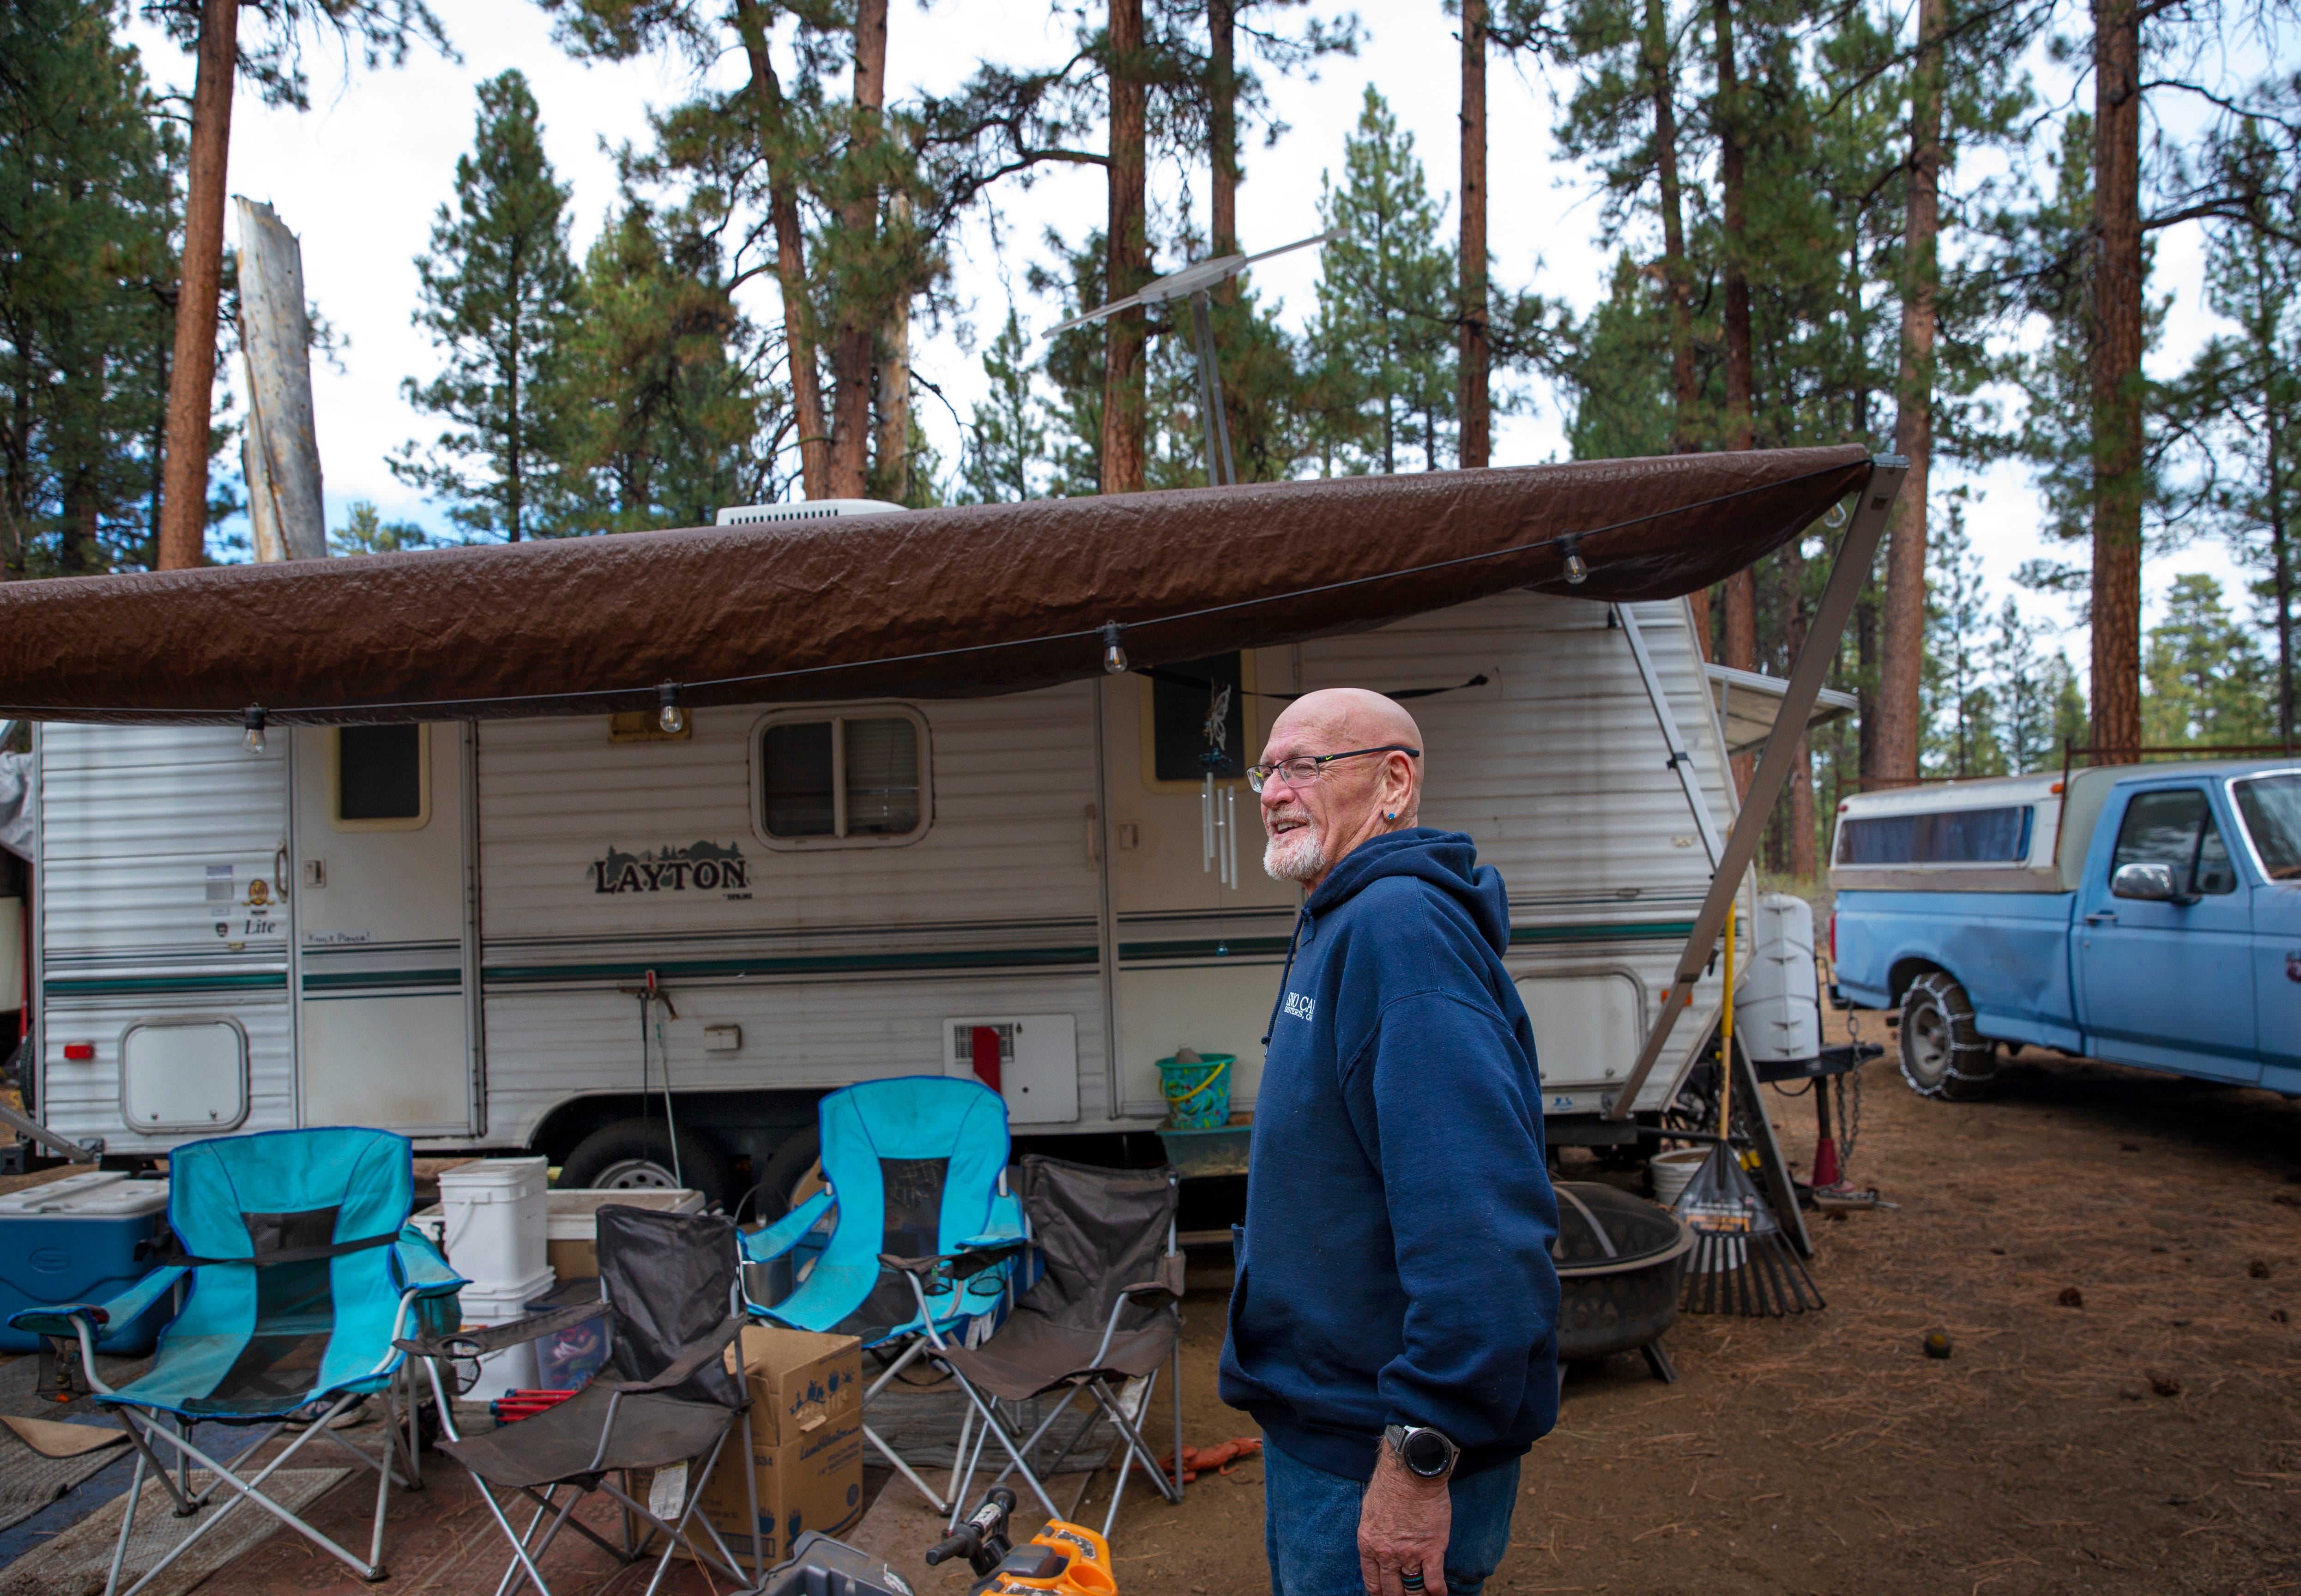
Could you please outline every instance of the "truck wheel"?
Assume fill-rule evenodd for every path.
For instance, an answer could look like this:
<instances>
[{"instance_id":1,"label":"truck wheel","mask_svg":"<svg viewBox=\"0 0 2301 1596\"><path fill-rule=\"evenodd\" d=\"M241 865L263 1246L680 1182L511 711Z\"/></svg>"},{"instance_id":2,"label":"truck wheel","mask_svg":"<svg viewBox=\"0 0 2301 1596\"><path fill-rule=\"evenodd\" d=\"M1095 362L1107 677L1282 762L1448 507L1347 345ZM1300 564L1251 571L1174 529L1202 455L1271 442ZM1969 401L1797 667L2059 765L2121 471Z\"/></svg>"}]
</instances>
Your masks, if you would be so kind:
<instances>
[{"instance_id":1,"label":"truck wheel","mask_svg":"<svg viewBox=\"0 0 2301 1596\"><path fill-rule=\"evenodd\" d=\"M702 1192L706 1204L726 1201L733 1180L728 1159L716 1147L702 1136L682 1127L677 1133L675 1160L671 1133L662 1121L632 1119L612 1123L587 1137L565 1158L559 1182L562 1187L623 1190L671 1190L682 1184Z\"/></svg>"},{"instance_id":2,"label":"truck wheel","mask_svg":"<svg viewBox=\"0 0 2301 1596\"><path fill-rule=\"evenodd\" d=\"M1964 989L1946 972L1930 971L1916 977L1904 995L1898 1036L1901 1068L1906 1081L1920 1096L1970 1101L1984 1096L1997 1063L1994 1045L1978 1032L1971 1003Z\"/></svg>"}]
</instances>

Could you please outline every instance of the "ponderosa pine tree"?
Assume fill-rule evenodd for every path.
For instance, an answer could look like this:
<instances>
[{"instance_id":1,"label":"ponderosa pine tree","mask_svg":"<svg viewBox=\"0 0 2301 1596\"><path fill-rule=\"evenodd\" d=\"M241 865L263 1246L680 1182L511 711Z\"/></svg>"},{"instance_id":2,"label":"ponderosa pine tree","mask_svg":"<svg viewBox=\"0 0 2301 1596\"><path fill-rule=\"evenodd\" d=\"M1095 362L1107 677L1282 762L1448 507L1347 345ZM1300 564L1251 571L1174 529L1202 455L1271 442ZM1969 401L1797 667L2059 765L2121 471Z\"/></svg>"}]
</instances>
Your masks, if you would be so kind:
<instances>
[{"instance_id":1,"label":"ponderosa pine tree","mask_svg":"<svg viewBox=\"0 0 2301 1596\"><path fill-rule=\"evenodd\" d=\"M1005 324L984 355L983 365L991 385L990 397L973 405L960 472L962 503L1018 503L1041 496L1049 440L1042 404L1035 392L1033 355L1016 310L1010 305Z\"/></svg>"},{"instance_id":2,"label":"ponderosa pine tree","mask_svg":"<svg viewBox=\"0 0 2301 1596\"><path fill-rule=\"evenodd\" d=\"M453 57L443 29L421 0L146 0L142 9L195 55L197 65L189 124L180 277L177 294L157 565L167 570L199 564L209 516L207 474L212 439L218 305L223 285L223 231L231 105L241 79L255 86L265 104L309 108L300 47L305 30L341 45L347 60L356 41L368 67L403 63L411 42L426 41ZM243 11L254 13L255 28L243 30Z\"/></svg>"},{"instance_id":3,"label":"ponderosa pine tree","mask_svg":"<svg viewBox=\"0 0 2301 1596\"><path fill-rule=\"evenodd\" d=\"M557 441L551 437L551 364L577 279L568 255L565 206L570 189L558 181L542 145L538 107L523 75L515 69L481 85L473 151L456 163L454 205L441 205L434 221L429 254L417 257L419 306L412 317L446 356L446 370L427 384L406 379L401 387L410 405L448 423L430 447L408 443L389 461L395 477L448 503L450 516L470 533L516 541L556 525Z\"/></svg>"},{"instance_id":4,"label":"ponderosa pine tree","mask_svg":"<svg viewBox=\"0 0 2301 1596\"><path fill-rule=\"evenodd\" d=\"M2272 736L2273 724L2269 680L2272 671L2250 632L2227 609L2220 582L2205 574L2177 575L2168 594L2164 618L2149 631L2144 659L2143 740L2145 746L2203 748L2256 745Z\"/></svg>"},{"instance_id":5,"label":"ponderosa pine tree","mask_svg":"<svg viewBox=\"0 0 2301 1596\"><path fill-rule=\"evenodd\" d=\"M682 212L661 215L630 196L590 248L565 316L554 328L556 345L537 395L565 507L558 512L566 531L625 531L708 524L720 507L763 498L779 434L780 412L758 376L766 341L739 311L726 288L718 244Z\"/></svg>"},{"instance_id":6,"label":"ponderosa pine tree","mask_svg":"<svg viewBox=\"0 0 2301 1596\"><path fill-rule=\"evenodd\" d=\"M1456 397L1453 323L1456 272L1452 252L1440 242L1439 204L1430 196L1411 134L1402 130L1384 97L1368 84L1355 131L1346 140L1340 183L1329 172L1322 177L1321 221L1340 235L1322 251L1316 336L1324 364L1335 372L1356 372L1367 464L1385 472L1396 472L1409 449L1420 453L1424 470L1451 462Z\"/></svg>"},{"instance_id":7,"label":"ponderosa pine tree","mask_svg":"<svg viewBox=\"0 0 2301 1596\"><path fill-rule=\"evenodd\" d=\"M111 9L89 0L22 0L0 17L0 579L86 573L154 565L172 320L167 293L175 278L181 146L145 79L134 51L114 38ZM201 434L202 464L223 435L213 427Z\"/></svg>"}]
</instances>

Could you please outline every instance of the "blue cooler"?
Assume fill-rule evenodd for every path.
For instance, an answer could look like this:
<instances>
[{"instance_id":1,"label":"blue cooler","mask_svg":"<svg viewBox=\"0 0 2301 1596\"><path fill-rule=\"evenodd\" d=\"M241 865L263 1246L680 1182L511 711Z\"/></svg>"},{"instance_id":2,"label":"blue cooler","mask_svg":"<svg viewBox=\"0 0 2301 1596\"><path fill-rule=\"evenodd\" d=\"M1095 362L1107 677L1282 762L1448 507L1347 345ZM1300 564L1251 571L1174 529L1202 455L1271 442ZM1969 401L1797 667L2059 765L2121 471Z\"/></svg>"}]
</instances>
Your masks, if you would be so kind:
<instances>
[{"instance_id":1,"label":"blue cooler","mask_svg":"<svg viewBox=\"0 0 2301 1596\"><path fill-rule=\"evenodd\" d=\"M40 1336L6 1327L7 1317L21 1309L71 1303L103 1304L150 1272L155 1254L165 1249L169 1184L164 1179L90 1171L0 1197L0 1352L22 1353L39 1349ZM127 1324L110 1326L96 1338L97 1350L113 1355L141 1355L152 1350L161 1328L174 1316L172 1296L166 1295Z\"/></svg>"}]
</instances>

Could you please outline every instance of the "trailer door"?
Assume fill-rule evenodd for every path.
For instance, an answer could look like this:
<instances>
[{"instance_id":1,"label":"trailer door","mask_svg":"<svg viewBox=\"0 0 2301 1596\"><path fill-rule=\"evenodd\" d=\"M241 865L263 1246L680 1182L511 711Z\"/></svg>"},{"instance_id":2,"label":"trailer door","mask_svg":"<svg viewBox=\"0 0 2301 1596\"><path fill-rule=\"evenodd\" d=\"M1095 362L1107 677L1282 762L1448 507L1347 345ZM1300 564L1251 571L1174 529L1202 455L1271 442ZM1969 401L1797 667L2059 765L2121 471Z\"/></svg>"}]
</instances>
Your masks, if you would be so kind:
<instances>
[{"instance_id":1,"label":"trailer door","mask_svg":"<svg viewBox=\"0 0 2301 1596\"><path fill-rule=\"evenodd\" d=\"M296 992L301 1124L373 1125L422 1137L464 1137L479 1133L470 798L473 749L465 726L438 724L301 728L295 732Z\"/></svg>"}]
</instances>

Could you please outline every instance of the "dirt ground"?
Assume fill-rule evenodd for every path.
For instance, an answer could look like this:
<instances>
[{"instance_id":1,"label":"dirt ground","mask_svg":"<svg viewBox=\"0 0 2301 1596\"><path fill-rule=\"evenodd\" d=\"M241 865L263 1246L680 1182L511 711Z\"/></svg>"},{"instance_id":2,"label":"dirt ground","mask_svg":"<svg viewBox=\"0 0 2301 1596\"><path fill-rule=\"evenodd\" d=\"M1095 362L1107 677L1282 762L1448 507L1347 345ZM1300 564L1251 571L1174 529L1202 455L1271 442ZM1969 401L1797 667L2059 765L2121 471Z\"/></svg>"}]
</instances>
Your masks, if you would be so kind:
<instances>
[{"instance_id":1,"label":"dirt ground","mask_svg":"<svg viewBox=\"0 0 2301 1596\"><path fill-rule=\"evenodd\" d=\"M1685 1318L1669 1340L1682 1378L1665 1387L1634 1357L1571 1372L1559 1428L1528 1458L1511 1550L1489 1589L1498 1592L2301 1592L2301 1103L2028 1052L2004 1066L1991 1100L1962 1106L1919 1100L1884 1062L1867 1070L1851 1175L1900 1206L1815 1223L1824 1312L1780 1322ZM1259 1463L1197 1483L1179 1509L1132 1485L1113 1537L1121 1596L1209 1596L1266 1590ZM462 1480L443 1477L433 1493L395 1500L395 1588L481 1592L500 1567L490 1529ZM1225 1299L1207 1288L1186 1301L1186 1437L1196 1445L1254 1430L1214 1395ZM234 1570L238 1589L319 1592L356 1583L287 1537L277 1537ZM916 1561L925 1528L878 1516L884 1552L924 1592L966 1588L957 1565L930 1572ZM1769 1103L1793 1161L1804 1168L1813 1135L1810 1101L1772 1096ZM567 1570L562 1592L639 1592L646 1575L606 1565ZM320 1517L352 1533L366 1498L348 1486ZM1920 1338L1939 1327L1954 1339L1947 1362L1923 1357ZM1108 1475L1096 1480L1078 1517L1099 1526ZM685 1567L669 1586L699 1592L709 1584ZM1582 1154L1568 1154L1569 1178L1596 1174Z\"/></svg>"},{"instance_id":2,"label":"dirt ground","mask_svg":"<svg viewBox=\"0 0 2301 1596\"><path fill-rule=\"evenodd\" d=\"M1900 1206L1816 1223L1814 1274L1827 1310L1784 1321L1684 1318L1669 1339L1681 1379L1665 1387L1633 1356L1570 1373L1559 1427L1528 1458L1510 1551L1488 1590L1500 1592L2301 1592L2301 1105L2264 1092L2196 1084L2029 1050L2004 1066L1989 1101L1957 1105L1918 1099L1883 1060L1864 1071L1861 1131L1849 1174ZM1131 1489L1113 1539L1122 1596L1196 1596L1265 1588L1259 1465L1194 1486L1179 1510ZM1213 1395L1224 1310L1219 1293L1194 1293L1187 1304L1186 1431L1192 1444L1254 1431ZM1803 1170L1813 1141L1810 1101L1773 1096L1769 1103L1791 1158ZM1920 1339L1937 1327L1954 1339L1949 1360L1928 1359ZM1866 1036L1886 1036L1881 1016L1864 1016ZM1568 1177L1594 1173L1569 1153Z\"/></svg>"}]
</instances>

